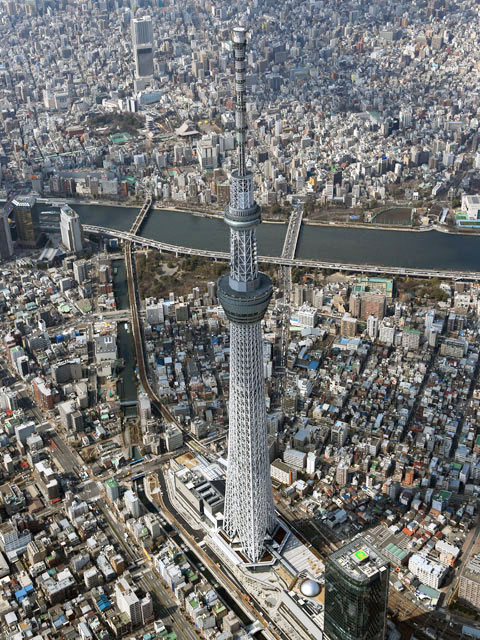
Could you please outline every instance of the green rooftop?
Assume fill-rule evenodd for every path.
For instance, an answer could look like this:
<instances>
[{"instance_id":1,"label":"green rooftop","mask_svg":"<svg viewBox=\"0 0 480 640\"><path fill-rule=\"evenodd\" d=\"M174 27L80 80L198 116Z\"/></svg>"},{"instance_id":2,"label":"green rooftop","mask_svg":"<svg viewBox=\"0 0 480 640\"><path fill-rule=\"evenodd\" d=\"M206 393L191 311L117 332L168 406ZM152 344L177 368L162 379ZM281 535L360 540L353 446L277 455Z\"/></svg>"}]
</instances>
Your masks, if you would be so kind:
<instances>
[{"instance_id":1,"label":"green rooftop","mask_svg":"<svg viewBox=\"0 0 480 640\"><path fill-rule=\"evenodd\" d=\"M132 137L129 133L125 132L119 132L121 133L116 133L109 135L110 139L113 144L123 144L129 141Z\"/></svg>"},{"instance_id":2,"label":"green rooftop","mask_svg":"<svg viewBox=\"0 0 480 640\"><path fill-rule=\"evenodd\" d=\"M354 553L354 557L360 562L362 562L368 558L369 557L367 552L361 549Z\"/></svg>"},{"instance_id":3,"label":"green rooftop","mask_svg":"<svg viewBox=\"0 0 480 640\"><path fill-rule=\"evenodd\" d=\"M386 546L385 550L389 552L390 554L394 556L399 560L401 561L408 555L406 550L401 548L396 545L392 543L390 543Z\"/></svg>"},{"instance_id":4,"label":"green rooftop","mask_svg":"<svg viewBox=\"0 0 480 640\"><path fill-rule=\"evenodd\" d=\"M440 597L440 592L429 586L422 583L419 587L418 590L429 597L433 600L438 600Z\"/></svg>"}]
</instances>

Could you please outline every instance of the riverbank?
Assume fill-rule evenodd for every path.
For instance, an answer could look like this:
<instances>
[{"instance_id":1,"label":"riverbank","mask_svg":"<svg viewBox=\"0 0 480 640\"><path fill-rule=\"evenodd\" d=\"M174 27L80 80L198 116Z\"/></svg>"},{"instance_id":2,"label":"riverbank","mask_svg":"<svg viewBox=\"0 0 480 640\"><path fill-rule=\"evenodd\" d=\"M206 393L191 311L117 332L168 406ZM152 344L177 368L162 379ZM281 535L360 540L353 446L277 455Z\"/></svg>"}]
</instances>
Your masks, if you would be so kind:
<instances>
[{"instance_id":1,"label":"riverbank","mask_svg":"<svg viewBox=\"0 0 480 640\"><path fill-rule=\"evenodd\" d=\"M343 264L362 264L408 268L480 272L480 235L476 232L453 232L429 226L424 229L439 233L411 233L410 229L357 224L354 228L349 220L346 225L334 224L302 224L296 251L296 258ZM163 208L148 215L141 230L141 236L168 244L202 250L229 252L229 232L220 216L197 211L198 215L192 215L192 211L185 208L181 211ZM75 205L82 223L124 231L129 231L139 211L138 207L103 206L99 203L91 205ZM258 254L266 256L281 256L287 227L284 222L260 224L257 230Z\"/></svg>"},{"instance_id":2,"label":"riverbank","mask_svg":"<svg viewBox=\"0 0 480 640\"><path fill-rule=\"evenodd\" d=\"M196 217L202 217L223 220L224 216L223 213L207 212L203 210L173 206L160 206L153 204L150 211L165 212L175 212L189 214ZM60 201L65 202L74 208L75 203L79 206L98 206L115 208L134 209L141 209L140 203L132 202L126 203L124 202L120 203L113 201L101 201L71 200ZM288 220L278 220L262 218L263 223L284 225L288 224ZM51 206L59 207L60 203L50 200Z\"/></svg>"},{"instance_id":3,"label":"riverbank","mask_svg":"<svg viewBox=\"0 0 480 640\"><path fill-rule=\"evenodd\" d=\"M398 225L392 225L369 223L350 223L311 221L307 219L303 219L302 224L309 226L321 226L331 228L360 229L370 231L374 230L381 231L392 231L422 233L433 231L454 236L480 236L480 229L465 229L459 230L458 227L451 227L436 225L432 225L424 227L413 227Z\"/></svg>"},{"instance_id":4,"label":"riverbank","mask_svg":"<svg viewBox=\"0 0 480 640\"><path fill-rule=\"evenodd\" d=\"M423 233L429 231L436 231L449 235L480 236L480 229L461 229L435 225L416 228L410 226L366 223L324 222L303 218L303 226L348 229L377 230L389 231ZM134 202L98 201L72 199L42 198L37 200L38 204L44 204L54 207L58 207L65 202L75 208L75 205L92 207L96 206L112 208L121 208L127 210L140 210L140 203ZM150 211L188 214L194 217L223 220L223 213L209 212L199 209L174 206L160 206L153 204ZM289 220L262 218L262 223L274 225L287 225Z\"/></svg>"},{"instance_id":5,"label":"riverbank","mask_svg":"<svg viewBox=\"0 0 480 640\"><path fill-rule=\"evenodd\" d=\"M307 226L321 226L331 228L341 228L371 230L400 231L407 232L423 232L433 230L433 227L427 227L413 228L408 226L367 223L354 223L332 222L312 221L304 218L301 223Z\"/></svg>"}]
</instances>

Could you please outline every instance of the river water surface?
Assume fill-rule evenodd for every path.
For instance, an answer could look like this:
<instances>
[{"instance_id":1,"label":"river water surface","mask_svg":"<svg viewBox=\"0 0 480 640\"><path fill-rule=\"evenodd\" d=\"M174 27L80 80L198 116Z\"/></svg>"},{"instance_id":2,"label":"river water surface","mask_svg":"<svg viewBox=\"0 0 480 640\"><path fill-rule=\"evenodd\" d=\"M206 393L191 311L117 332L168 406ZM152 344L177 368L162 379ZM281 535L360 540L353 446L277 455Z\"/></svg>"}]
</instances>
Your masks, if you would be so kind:
<instances>
[{"instance_id":1,"label":"river water surface","mask_svg":"<svg viewBox=\"0 0 480 640\"><path fill-rule=\"evenodd\" d=\"M300 233L296 257L332 262L450 270L480 271L480 236L466 235L454 235L433 231L419 232L304 225ZM141 230L140 235L153 239L182 246L220 251L229 251L229 230L221 219L205 217L174 211L162 211L152 210ZM129 230L139 209L98 205L73 205L80 215L83 223L123 230ZM280 256L286 231L286 224L266 224L257 227L258 249L260 255Z\"/></svg>"}]
</instances>

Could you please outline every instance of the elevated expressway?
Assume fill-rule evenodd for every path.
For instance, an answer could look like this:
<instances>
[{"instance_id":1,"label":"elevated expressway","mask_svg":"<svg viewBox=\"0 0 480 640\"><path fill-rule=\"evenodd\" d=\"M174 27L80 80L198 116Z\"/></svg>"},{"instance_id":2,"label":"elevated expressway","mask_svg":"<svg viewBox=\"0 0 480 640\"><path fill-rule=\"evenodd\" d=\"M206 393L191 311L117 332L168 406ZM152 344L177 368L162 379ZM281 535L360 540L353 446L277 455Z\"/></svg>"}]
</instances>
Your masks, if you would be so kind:
<instances>
[{"instance_id":1,"label":"elevated expressway","mask_svg":"<svg viewBox=\"0 0 480 640\"><path fill-rule=\"evenodd\" d=\"M274 264L281 266L302 267L343 271L428 278L434 277L451 280L462 280L475 281L480 280L480 272L425 269L386 266L367 264L354 264L330 262L280 256L258 256L259 262ZM84 232L115 237L139 245L178 255L195 255L212 259L229 261L231 255L227 252L212 251L174 245L135 235L129 232L92 225L83 225Z\"/></svg>"}]
</instances>

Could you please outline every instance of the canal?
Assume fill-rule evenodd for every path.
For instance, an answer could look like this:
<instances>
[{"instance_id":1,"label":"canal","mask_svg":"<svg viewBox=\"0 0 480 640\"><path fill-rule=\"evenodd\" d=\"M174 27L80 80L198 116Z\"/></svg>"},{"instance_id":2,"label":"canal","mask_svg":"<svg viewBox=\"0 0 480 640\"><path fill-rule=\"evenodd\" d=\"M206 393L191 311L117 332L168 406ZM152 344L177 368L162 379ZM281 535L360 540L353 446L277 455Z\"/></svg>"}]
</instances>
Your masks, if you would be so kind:
<instances>
[{"instance_id":1,"label":"canal","mask_svg":"<svg viewBox=\"0 0 480 640\"><path fill-rule=\"evenodd\" d=\"M117 325L117 344L119 361L124 363L117 373L118 377L117 389L121 402L129 403L137 401L138 397L137 381L135 372L136 362L135 352L133 339L130 323L120 321ZM116 259L112 261L113 280L117 309L121 310L125 310L129 309L129 301L127 280L125 263L123 259ZM135 417L137 413L136 405L124 406L124 413L125 417Z\"/></svg>"},{"instance_id":2,"label":"canal","mask_svg":"<svg viewBox=\"0 0 480 640\"><path fill-rule=\"evenodd\" d=\"M385 266L453 270L480 271L480 235L453 235L435 231L419 232L308 225L303 224L300 234L296 257L331 262L384 265ZM221 219L205 217L174 211L162 211L152 210L142 229L142 236L177 245L203 249L229 251L229 230ZM83 222L123 230L130 228L138 209L97 205L74 205ZM261 255L280 255L285 235L286 224L262 224L257 228L258 250Z\"/></svg>"}]
</instances>

